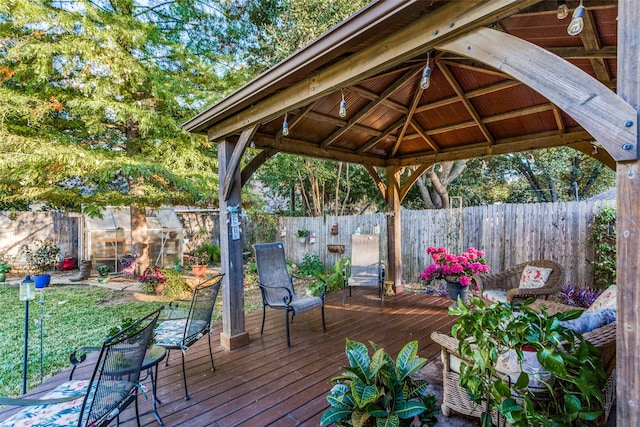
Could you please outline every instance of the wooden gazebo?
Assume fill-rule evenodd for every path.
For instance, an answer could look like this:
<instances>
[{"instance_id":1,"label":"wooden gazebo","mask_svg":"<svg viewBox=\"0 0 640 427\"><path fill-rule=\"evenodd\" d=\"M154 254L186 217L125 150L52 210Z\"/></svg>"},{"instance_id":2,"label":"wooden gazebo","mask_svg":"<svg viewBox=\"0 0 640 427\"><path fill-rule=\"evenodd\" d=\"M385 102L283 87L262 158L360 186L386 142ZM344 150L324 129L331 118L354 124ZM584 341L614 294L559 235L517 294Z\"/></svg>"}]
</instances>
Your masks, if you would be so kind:
<instances>
[{"instance_id":1,"label":"wooden gazebo","mask_svg":"<svg viewBox=\"0 0 640 427\"><path fill-rule=\"evenodd\" d=\"M363 164L387 201L388 274L401 292L400 205L408 190L434 163L566 145L593 156L617 171L618 219L618 391L617 419L621 426L640 425L640 318L636 315L640 302L640 254L637 243L640 237L640 199L638 190L638 107L640 100L640 3L636 0L584 0L583 30L576 36L566 32L572 17L557 18L557 1L523 0L500 0L420 1L392 0L374 2L293 55L184 124L187 131L207 134L210 140L219 143L221 224L228 224L227 232L221 232L224 310L221 343L229 350L248 344L243 312L242 239L237 220L241 187L261 164L278 152ZM262 151L241 170L240 161L251 141ZM431 70L429 87L420 84L428 60ZM407 167L415 170L408 180L400 182L400 172ZM581 1L566 0L572 13ZM346 101L346 115L341 116L339 109L342 100ZM289 131L282 133L285 120Z\"/></svg>"}]
</instances>

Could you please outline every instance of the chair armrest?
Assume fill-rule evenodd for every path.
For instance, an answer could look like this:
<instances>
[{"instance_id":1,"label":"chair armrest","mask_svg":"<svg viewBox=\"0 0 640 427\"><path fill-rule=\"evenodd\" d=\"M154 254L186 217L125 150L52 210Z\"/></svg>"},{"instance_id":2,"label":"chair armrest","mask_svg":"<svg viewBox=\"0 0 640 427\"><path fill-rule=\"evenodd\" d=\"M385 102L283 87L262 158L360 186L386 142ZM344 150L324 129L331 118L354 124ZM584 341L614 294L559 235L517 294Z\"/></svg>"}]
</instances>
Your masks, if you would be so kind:
<instances>
[{"instance_id":1,"label":"chair armrest","mask_svg":"<svg viewBox=\"0 0 640 427\"><path fill-rule=\"evenodd\" d=\"M546 285L538 288L515 288L508 290L507 295L507 303L512 304L513 300L517 298L520 299L527 299L533 297L539 298L544 297L558 293L561 289L557 286L550 285Z\"/></svg>"},{"instance_id":2,"label":"chair armrest","mask_svg":"<svg viewBox=\"0 0 640 427\"><path fill-rule=\"evenodd\" d=\"M175 300L170 302L168 306L169 312L168 316L159 320L159 321L166 320L170 320L183 319L188 316L188 311L192 300Z\"/></svg>"},{"instance_id":3,"label":"chair armrest","mask_svg":"<svg viewBox=\"0 0 640 427\"><path fill-rule=\"evenodd\" d=\"M100 351L102 347L90 346L83 346L74 351L70 355L70 362L73 366L68 379L72 381L75 370L80 364L86 360L87 354L94 352Z\"/></svg>"},{"instance_id":4,"label":"chair armrest","mask_svg":"<svg viewBox=\"0 0 640 427\"><path fill-rule=\"evenodd\" d=\"M292 300L293 296L291 291L288 287L284 286L268 286L264 285L259 282L256 282L260 288L264 304L269 305L268 299L265 293L271 290L282 290L286 291L286 295L283 297L283 301L287 307Z\"/></svg>"}]
</instances>

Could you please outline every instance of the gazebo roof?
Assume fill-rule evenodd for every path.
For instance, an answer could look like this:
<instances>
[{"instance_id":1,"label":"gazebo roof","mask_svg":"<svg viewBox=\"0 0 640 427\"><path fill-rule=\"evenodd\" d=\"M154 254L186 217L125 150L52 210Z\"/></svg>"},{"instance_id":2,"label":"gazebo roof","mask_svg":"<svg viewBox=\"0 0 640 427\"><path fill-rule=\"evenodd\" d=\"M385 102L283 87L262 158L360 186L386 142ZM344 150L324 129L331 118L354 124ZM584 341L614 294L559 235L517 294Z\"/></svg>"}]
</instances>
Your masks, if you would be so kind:
<instances>
[{"instance_id":1,"label":"gazebo roof","mask_svg":"<svg viewBox=\"0 0 640 427\"><path fill-rule=\"evenodd\" d=\"M385 1L372 3L307 46L184 124L188 131L209 134L210 139L217 140L240 134L242 130L254 126L252 138L258 148L374 166L408 166L562 145L568 145L593 155L611 167L616 164L606 150L594 150L592 143L597 138L565 111L567 106L542 94L499 68L511 60L497 51L496 67L457 52L451 40L476 28L489 28L531 43L567 61L602 83L604 88L616 89L617 1L586 1L585 28L578 37L566 33L572 14L562 20L556 17L557 1L520 1L504 2L487 15L487 1L436 1ZM431 58L431 85L425 90L420 89L420 81L429 51ZM527 67L533 80L545 57ZM347 105L347 117L338 116L342 93ZM285 113L289 128L289 136L281 135ZM578 86L566 90L575 92L576 101L590 95L578 93ZM450 18L456 8L455 20L438 22L439 16ZM500 46L484 46L490 54ZM411 36L415 39L410 47L406 41Z\"/></svg>"}]
</instances>

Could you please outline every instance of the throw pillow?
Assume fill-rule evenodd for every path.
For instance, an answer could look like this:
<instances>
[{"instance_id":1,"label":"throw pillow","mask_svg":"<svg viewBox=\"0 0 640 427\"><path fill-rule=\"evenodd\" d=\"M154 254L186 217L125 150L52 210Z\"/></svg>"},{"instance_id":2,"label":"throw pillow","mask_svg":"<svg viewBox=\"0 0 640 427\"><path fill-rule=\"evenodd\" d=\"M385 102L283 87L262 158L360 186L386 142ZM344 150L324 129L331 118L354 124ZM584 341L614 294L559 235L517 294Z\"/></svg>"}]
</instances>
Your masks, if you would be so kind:
<instances>
[{"instance_id":1,"label":"throw pillow","mask_svg":"<svg viewBox=\"0 0 640 427\"><path fill-rule=\"evenodd\" d=\"M576 319L560 322L561 325L576 332L576 333L583 334L591 331L597 328L616 321L616 311L608 308L596 310L586 310Z\"/></svg>"},{"instance_id":2,"label":"throw pillow","mask_svg":"<svg viewBox=\"0 0 640 427\"><path fill-rule=\"evenodd\" d=\"M522 273L520 282L519 287L527 289L538 288L544 286L549 278L553 270L552 268L536 267L537 266L526 265Z\"/></svg>"},{"instance_id":3,"label":"throw pillow","mask_svg":"<svg viewBox=\"0 0 640 427\"><path fill-rule=\"evenodd\" d=\"M617 285L612 285L603 292L591 305L587 310L588 311L601 310L599 309L608 308L613 310L617 310Z\"/></svg>"}]
</instances>

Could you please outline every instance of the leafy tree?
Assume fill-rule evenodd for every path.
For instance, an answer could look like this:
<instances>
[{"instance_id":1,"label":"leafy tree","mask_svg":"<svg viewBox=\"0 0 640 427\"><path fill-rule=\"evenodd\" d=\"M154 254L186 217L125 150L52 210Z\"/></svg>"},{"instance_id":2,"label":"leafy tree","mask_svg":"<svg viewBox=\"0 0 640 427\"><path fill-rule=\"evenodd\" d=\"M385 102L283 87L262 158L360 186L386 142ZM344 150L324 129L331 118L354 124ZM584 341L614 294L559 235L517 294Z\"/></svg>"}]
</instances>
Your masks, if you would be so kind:
<instances>
[{"instance_id":1,"label":"leafy tree","mask_svg":"<svg viewBox=\"0 0 640 427\"><path fill-rule=\"evenodd\" d=\"M40 202L53 209L80 210L93 215L104 205L130 205L132 212L132 227L142 268L147 265L145 207L169 204L210 205L216 203L217 185L215 150L204 138L191 136L182 130L180 124L205 105L211 103L247 77L245 70L230 70L228 39L215 32L224 16L221 12L196 0L76 0L11 0L0 3L0 147L4 162L0 166L0 205L19 209L29 203Z\"/></svg>"}]
</instances>

